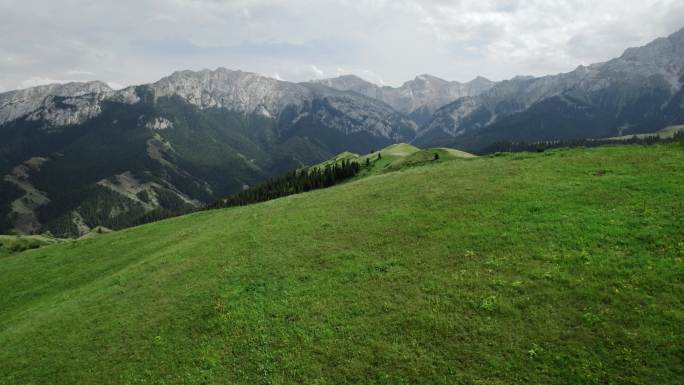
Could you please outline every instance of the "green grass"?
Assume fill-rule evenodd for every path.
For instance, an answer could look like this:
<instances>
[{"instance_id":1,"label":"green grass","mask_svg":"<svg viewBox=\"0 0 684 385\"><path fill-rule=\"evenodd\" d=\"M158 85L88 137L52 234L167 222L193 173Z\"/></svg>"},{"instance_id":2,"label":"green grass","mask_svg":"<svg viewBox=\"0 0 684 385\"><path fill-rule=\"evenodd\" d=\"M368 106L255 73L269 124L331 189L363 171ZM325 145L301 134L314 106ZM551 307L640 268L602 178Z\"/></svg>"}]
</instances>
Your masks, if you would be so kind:
<instances>
[{"instance_id":1,"label":"green grass","mask_svg":"<svg viewBox=\"0 0 684 385\"><path fill-rule=\"evenodd\" d=\"M425 165L431 163L435 163L449 160L474 158L475 155L459 150L448 148L434 148L422 150L412 145L403 143L393 144L387 147L365 155L361 155L349 152L343 152L324 162L311 166L311 168L323 168L327 165L335 164L347 160L356 161L360 163L363 167L360 173L353 179L355 180L388 172L398 171L406 168ZM439 159L435 160L434 155L439 154ZM365 167L367 158L370 164Z\"/></svg>"},{"instance_id":2,"label":"green grass","mask_svg":"<svg viewBox=\"0 0 684 385\"><path fill-rule=\"evenodd\" d=\"M378 151L378 152L382 151L383 155L402 157L400 156L407 156L413 153L420 151L420 149L412 145L404 143L399 143L397 144L393 144L383 149Z\"/></svg>"},{"instance_id":3,"label":"green grass","mask_svg":"<svg viewBox=\"0 0 684 385\"><path fill-rule=\"evenodd\" d=\"M318 166L349 159L350 160L355 160L364 166L359 174L353 179L358 179L390 172L401 170L406 168L418 166L450 160L461 159L474 158L474 155L458 150L447 148L434 148L422 150L412 145L403 143L391 145L383 149L364 155L359 155L346 152L339 155L319 165ZM439 159L435 162L434 155L439 154ZM367 158L370 163L368 167L365 166Z\"/></svg>"},{"instance_id":4,"label":"green grass","mask_svg":"<svg viewBox=\"0 0 684 385\"><path fill-rule=\"evenodd\" d=\"M420 166L432 163L460 159L470 159L475 157L474 155L458 150L446 148L431 148L414 152L407 156L396 159L386 166L385 167L385 171L395 171L410 167ZM435 155L438 155L438 159L435 159Z\"/></svg>"},{"instance_id":5,"label":"green grass","mask_svg":"<svg viewBox=\"0 0 684 385\"><path fill-rule=\"evenodd\" d=\"M13 254L19 253L26 250L35 249L62 241L59 239L41 235L0 235L0 257L4 257Z\"/></svg>"},{"instance_id":6,"label":"green grass","mask_svg":"<svg viewBox=\"0 0 684 385\"><path fill-rule=\"evenodd\" d=\"M624 146L514 154L437 163L374 176L330 188L245 207L203 212L83 240L49 246L0 259L0 384L681 384L684 372L684 149L681 145Z\"/></svg>"}]
</instances>

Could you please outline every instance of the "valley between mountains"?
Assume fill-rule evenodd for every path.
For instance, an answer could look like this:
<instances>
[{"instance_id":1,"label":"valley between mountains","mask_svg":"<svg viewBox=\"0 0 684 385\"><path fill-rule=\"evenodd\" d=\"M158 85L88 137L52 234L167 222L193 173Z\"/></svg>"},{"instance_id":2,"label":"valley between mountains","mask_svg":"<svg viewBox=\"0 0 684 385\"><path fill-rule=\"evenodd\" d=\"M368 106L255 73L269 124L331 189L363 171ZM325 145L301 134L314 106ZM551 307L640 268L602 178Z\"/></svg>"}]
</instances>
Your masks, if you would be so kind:
<instances>
[{"instance_id":1,"label":"valley between mountains","mask_svg":"<svg viewBox=\"0 0 684 385\"><path fill-rule=\"evenodd\" d=\"M48 85L0 94L0 233L33 234L49 233L61 237L80 237L98 226L119 229L199 209L275 176L323 161L345 151L364 154L398 143L409 143L424 149L446 147L476 154L489 153L496 143L529 143L608 138L644 134L684 124L684 29L639 48L628 48L620 58L580 67L570 73L496 81L480 77L468 82L448 81L424 74L398 87L379 86L352 75L301 83L286 82L252 73L225 69L177 72L156 82L114 90L101 81Z\"/></svg>"}]
</instances>

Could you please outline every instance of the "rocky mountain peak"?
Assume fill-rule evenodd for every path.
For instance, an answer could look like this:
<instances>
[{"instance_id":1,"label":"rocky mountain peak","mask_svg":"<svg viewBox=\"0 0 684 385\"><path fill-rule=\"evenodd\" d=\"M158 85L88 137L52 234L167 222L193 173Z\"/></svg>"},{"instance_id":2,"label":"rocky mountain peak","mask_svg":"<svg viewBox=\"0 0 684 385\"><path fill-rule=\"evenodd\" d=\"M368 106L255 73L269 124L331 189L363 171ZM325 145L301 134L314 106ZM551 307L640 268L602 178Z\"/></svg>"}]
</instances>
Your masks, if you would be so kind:
<instances>
[{"instance_id":1,"label":"rocky mountain peak","mask_svg":"<svg viewBox=\"0 0 684 385\"><path fill-rule=\"evenodd\" d=\"M95 103L114 91L105 83L100 81L92 81L90 82L74 82L62 84L50 84L12 91L0 94L0 125L24 117L35 120L48 116L55 118L55 124L60 125L69 123L79 119L71 113L55 115L55 100L59 98L62 105L73 105L74 109L83 108L89 110L84 116L89 115L94 112L93 107Z\"/></svg>"},{"instance_id":2,"label":"rocky mountain peak","mask_svg":"<svg viewBox=\"0 0 684 385\"><path fill-rule=\"evenodd\" d=\"M89 82L79 82L59 83L37 86L23 89L0 93L0 99L4 100L24 98L26 99L30 98L34 99L49 96L73 97L93 93L111 92L112 90L106 83L99 81L91 81Z\"/></svg>"},{"instance_id":3,"label":"rocky mountain peak","mask_svg":"<svg viewBox=\"0 0 684 385\"><path fill-rule=\"evenodd\" d=\"M320 80L315 82L338 90L351 91L380 100L401 112L409 115L419 124L423 123L436 109L461 97L476 95L489 89L494 83L484 78L477 78L467 83L451 82L429 74L422 74L404 83L399 87L379 86L353 75L347 75L335 78Z\"/></svg>"},{"instance_id":4,"label":"rocky mountain peak","mask_svg":"<svg viewBox=\"0 0 684 385\"><path fill-rule=\"evenodd\" d=\"M481 76L477 76L477 77L466 83L474 87L487 88L492 86L495 82L488 79L488 78Z\"/></svg>"},{"instance_id":5,"label":"rocky mountain peak","mask_svg":"<svg viewBox=\"0 0 684 385\"><path fill-rule=\"evenodd\" d=\"M224 108L247 113L259 111L266 115L276 115L287 105L298 104L309 96L309 92L305 87L252 73L248 72L230 70L225 68L219 68L215 70L189 71L179 71L148 86L154 93L155 97L161 97L177 95L184 99L188 102L201 108Z\"/></svg>"},{"instance_id":6,"label":"rocky mountain peak","mask_svg":"<svg viewBox=\"0 0 684 385\"><path fill-rule=\"evenodd\" d=\"M353 91L372 98L381 99L379 96L382 92L381 87L362 78L352 74L332 78L312 81L310 84L320 84L341 91Z\"/></svg>"},{"instance_id":7,"label":"rocky mountain peak","mask_svg":"<svg viewBox=\"0 0 684 385\"><path fill-rule=\"evenodd\" d=\"M442 86L448 84L449 82L445 80L432 75L426 74L422 74L415 77L414 80L405 83L404 85L415 84L429 85L433 85Z\"/></svg>"},{"instance_id":8,"label":"rocky mountain peak","mask_svg":"<svg viewBox=\"0 0 684 385\"><path fill-rule=\"evenodd\" d=\"M619 59L627 61L657 64L663 65L672 63L680 66L684 65L684 29L682 29L665 38L659 38L644 46L628 48Z\"/></svg>"}]
</instances>

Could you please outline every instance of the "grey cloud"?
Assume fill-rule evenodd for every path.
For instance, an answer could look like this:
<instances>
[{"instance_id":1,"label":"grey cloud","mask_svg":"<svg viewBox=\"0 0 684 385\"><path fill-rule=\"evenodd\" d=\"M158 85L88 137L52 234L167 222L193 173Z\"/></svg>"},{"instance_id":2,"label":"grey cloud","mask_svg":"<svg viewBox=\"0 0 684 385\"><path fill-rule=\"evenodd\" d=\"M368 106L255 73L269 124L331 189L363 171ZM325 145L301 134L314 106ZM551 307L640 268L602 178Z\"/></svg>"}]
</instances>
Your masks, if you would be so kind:
<instances>
[{"instance_id":1,"label":"grey cloud","mask_svg":"<svg viewBox=\"0 0 684 385\"><path fill-rule=\"evenodd\" d=\"M286 59L300 58L310 61L331 61L333 58L335 63L346 60L347 56L354 55L357 47L353 42L340 39L331 39L329 40L311 40L300 43L278 42L265 42L245 43L233 45L223 45L203 47L191 42L183 40L140 40L133 44L139 53L149 55L173 56L182 55L217 56L228 58L238 56L267 57Z\"/></svg>"},{"instance_id":2,"label":"grey cloud","mask_svg":"<svg viewBox=\"0 0 684 385\"><path fill-rule=\"evenodd\" d=\"M115 2L76 0L26 0L22 1L0 0L0 83L7 89L37 82L65 79L87 80L97 79L121 85L151 82L175 70L225 67L257 72L290 80L301 81L316 76L331 76L348 72L396 85L422 72L456 80L468 80L478 75L499 79L520 75L539 75L570 70L578 65L602 61L618 55L627 47L643 44L659 36L664 36L684 26L684 4L674 0L655 0L630 3L628 8L622 1L470 0L316 0L119 0Z\"/></svg>"}]
</instances>

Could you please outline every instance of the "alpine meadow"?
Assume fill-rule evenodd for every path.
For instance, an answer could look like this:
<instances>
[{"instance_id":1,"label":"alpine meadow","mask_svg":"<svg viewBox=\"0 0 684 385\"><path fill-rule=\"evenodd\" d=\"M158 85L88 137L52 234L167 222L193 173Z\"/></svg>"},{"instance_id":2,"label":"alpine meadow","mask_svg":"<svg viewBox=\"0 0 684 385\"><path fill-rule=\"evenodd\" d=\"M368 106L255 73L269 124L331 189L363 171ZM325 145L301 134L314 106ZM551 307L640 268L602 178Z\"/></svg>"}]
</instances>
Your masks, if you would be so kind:
<instances>
[{"instance_id":1,"label":"alpine meadow","mask_svg":"<svg viewBox=\"0 0 684 385\"><path fill-rule=\"evenodd\" d=\"M336 384L391 385L454 384L473 385L546 384L601 385L682 384L684 377L684 28L684 8L676 1L649 0L629 7L612 0L593 5L579 0L563 2L323 1L122 0L118 3L32 0L12 4L0 0L0 65L0 385L263 385Z\"/></svg>"}]
</instances>

